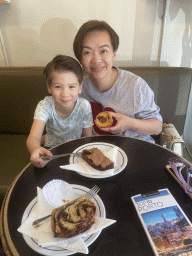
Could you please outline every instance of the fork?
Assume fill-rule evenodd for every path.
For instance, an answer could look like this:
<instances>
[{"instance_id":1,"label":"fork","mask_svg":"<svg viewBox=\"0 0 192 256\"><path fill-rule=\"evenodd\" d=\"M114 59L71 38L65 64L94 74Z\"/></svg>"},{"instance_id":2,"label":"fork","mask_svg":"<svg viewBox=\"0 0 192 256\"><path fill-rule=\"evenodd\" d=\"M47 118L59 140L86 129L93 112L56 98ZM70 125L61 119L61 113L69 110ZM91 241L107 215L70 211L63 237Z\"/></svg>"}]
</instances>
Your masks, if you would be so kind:
<instances>
[{"instance_id":1,"label":"fork","mask_svg":"<svg viewBox=\"0 0 192 256\"><path fill-rule=\"evenodd\" d=\"M49 158L48 156L41 156L41 159L45 161L49 160L51 161L51 160L66 156L71 155L76 155L80 157L81 155L81 153L65 153L67 154L54 155L50 160Z\"/></svg>"},{"instance_id":2,"label":"fork","mask_svg":"<svg viewBox=\"0 0 192 256\"><path fill-rule=\"evenodd\" d=\"M100 190L100 189L96 184L93 188L86 192L83 196L84 196L90 199L96 195ZM47 219L51 216L51 215L52 214L48 215L42 218L35 220L32 224L32 225L34 228L38 228L44 224L46 224L42 222Z\"/></svg>"}]
</instances>

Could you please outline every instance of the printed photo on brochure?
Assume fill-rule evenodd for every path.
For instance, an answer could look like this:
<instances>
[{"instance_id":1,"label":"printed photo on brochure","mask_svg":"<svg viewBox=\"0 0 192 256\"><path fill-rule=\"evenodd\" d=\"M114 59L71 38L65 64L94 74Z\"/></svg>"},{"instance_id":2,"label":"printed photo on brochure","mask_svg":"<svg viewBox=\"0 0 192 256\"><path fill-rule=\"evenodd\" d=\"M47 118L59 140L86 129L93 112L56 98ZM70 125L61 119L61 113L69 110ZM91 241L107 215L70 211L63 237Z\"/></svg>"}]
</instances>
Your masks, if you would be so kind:
<instances>
[{"instance_id":1,"label":"printed photo on brochure","mask_svg":"<svg viewBox=\"0 0 192 256\"><path fill-rule=\"evenodd\" d=\"M187 255L192 255L192 227L191 223L174 198L167 189L159 190L160 193L147 197L143 197L140 195L131 198L133 202L143 225L146 233L156 255L163 256L169 256L178 255L182 256Z\"/></svg>"}]
</instances>

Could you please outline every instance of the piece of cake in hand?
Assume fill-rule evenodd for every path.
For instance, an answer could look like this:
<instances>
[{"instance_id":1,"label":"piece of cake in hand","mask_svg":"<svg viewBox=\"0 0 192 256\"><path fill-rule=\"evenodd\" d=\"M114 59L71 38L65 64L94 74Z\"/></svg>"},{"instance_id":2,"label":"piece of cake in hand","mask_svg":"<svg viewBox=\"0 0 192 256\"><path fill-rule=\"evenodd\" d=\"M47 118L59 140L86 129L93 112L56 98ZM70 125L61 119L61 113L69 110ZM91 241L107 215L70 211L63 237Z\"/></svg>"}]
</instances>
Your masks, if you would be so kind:
<instances>
[{"instance_id":1,"label":"piece of cake in hand","mask_svg":"<svg viewBox=\"0 0 192 256\"><path fill-rule=\"evenodd\" d=\"M102 112L98 114L95 119L95 124L100 128L107 128L111 127L113 123L113 119L111 115L107 112Z\"/></svg>"},{"instance_id":2,"label":"piece of cake in hand","mask_svg":"<svg viewBox=\"0 0 192 256\"><path fill-rule=\"evenodd\" d=\"M94 203L89 199L84 196L81 197L76 199L68 203L53 210L51 216L51 222L52 230L54 233L54 237L67 238L72 237L79 234L84 232L90 228L93 224L95 219L96 207Z\"/></svg>"},{"instance_id":3,"label":"piece of cake in hand","mask_svg":"<svg viewBox=\"0 0 192 256\"><path fill-rule=\"evenodd\" d=\"M82 151L82 158L92 167L98 170L103 171L107 170L115 168L114 167L114 162L109 159L109 158L104 155L100 149L96 148L91 148L90 150L86 150L86 149Z\"/></svg>"}]
</instances>

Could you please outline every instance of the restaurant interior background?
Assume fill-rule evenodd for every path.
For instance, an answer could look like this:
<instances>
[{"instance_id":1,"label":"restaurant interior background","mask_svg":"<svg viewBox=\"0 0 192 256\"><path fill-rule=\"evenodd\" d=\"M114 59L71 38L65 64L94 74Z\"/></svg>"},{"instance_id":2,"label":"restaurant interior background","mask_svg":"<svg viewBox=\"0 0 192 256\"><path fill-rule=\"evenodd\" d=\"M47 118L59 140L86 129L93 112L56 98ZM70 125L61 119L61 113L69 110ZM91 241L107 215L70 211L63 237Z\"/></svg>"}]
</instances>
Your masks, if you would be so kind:
<instances>
[{"instance_id":1,"label":"restaurant interior background","mask_svg":"<svg viewBox=\"0 0 192 256\"><path fill-rule=\"evenodd\" d=\"M192 1L188 0L96 0L45 0L10 0L10 3L0 3L0 66L44 66L57 54L66 54L74 57L72 46L74 38L80 26L85 22L91 19L105 20L113 27L120 37L120 46L117 53L116 66L148 66L191 67L192 51ZM191 95L186 125L189 130L192 117L192 97Z\"/></svg>"}]
</instances>

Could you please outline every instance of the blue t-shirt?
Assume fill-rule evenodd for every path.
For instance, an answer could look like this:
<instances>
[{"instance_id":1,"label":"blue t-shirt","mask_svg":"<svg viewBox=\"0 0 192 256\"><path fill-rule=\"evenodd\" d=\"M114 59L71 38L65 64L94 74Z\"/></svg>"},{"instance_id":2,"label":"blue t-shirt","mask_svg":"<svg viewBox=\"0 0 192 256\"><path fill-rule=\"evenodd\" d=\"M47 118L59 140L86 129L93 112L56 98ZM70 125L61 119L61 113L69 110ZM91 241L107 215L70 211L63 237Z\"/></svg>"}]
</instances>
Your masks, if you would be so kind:
<instances>
[{"instance_id":1,"label":"blue t-shirt","mask_svg":"<svg viewBox=\"0 0 192 256\"><path fill-rule=\"evenodd\" d=\"M38 119L44 121L46 124L46 130L45 147L53 147L57 145L70 140L79 138L82 136L82 132L83 128L88 128L93 126L92 110L91 109L90 103L86 100L82 98L78 98L75 106L70 116L66 118L62 118L57 115L55 108L54 101L52 96L47 96L43 100L39 102L35 110L34 119Z\"/></svg>"}]
</instances>

